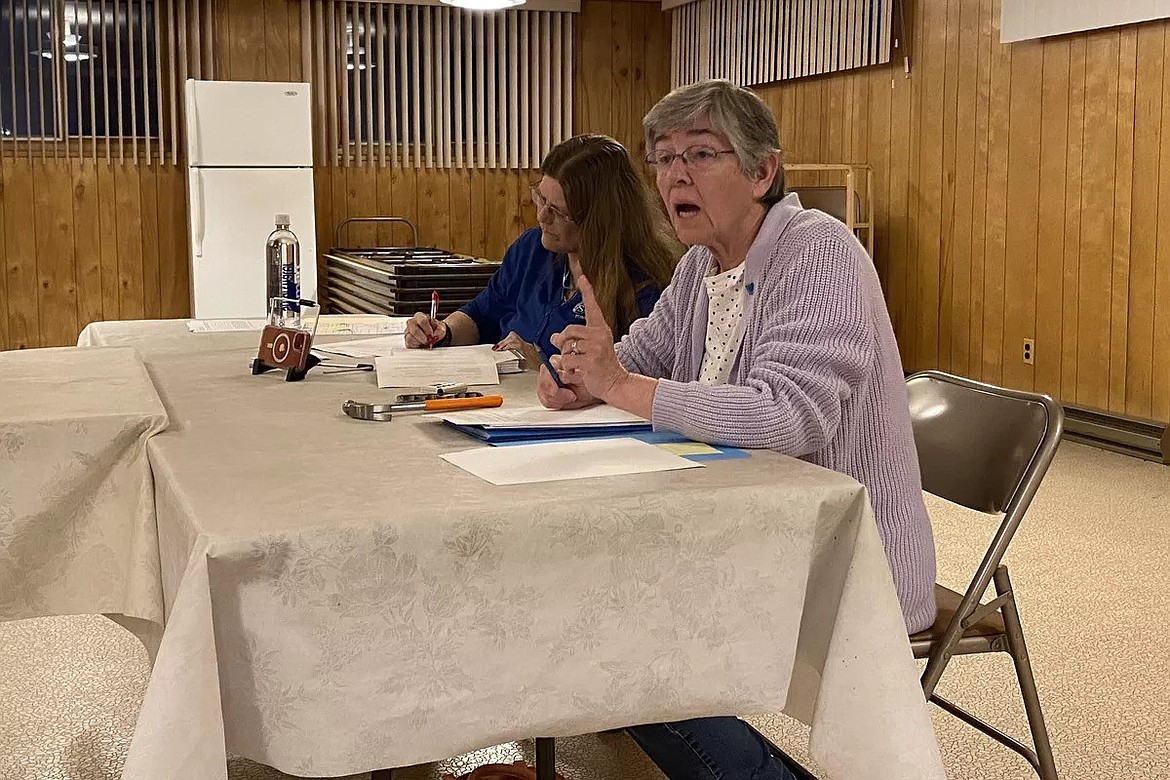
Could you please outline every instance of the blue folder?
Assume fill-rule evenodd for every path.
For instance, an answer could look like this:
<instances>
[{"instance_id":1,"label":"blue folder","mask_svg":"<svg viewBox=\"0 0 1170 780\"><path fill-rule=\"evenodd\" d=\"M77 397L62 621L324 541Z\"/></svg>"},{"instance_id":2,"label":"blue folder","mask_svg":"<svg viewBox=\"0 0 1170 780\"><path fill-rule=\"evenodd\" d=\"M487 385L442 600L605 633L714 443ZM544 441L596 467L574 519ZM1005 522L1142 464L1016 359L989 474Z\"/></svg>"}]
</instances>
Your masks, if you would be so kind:
<instances>
[{"instance_id":1,"label":"blue folder","mask_svg":"<svg viewBox=\"0 0 1170 780\"><path fill-rule=\"evenodd\" d=\"M579 427L551 428L487 428L476 425L461 425L446 423L457 430L484 441L492 446L509 446L554 441L567 441L623 437L634 438L651 444L682 443L693 441L686 437L670 431L654 431L649 423L618 424L585 428ZM710 444L718 452L689 455L683 457L698 462L710 460L749 458L751 453L742 449L716 444Z\"/></svg>"},{"instance_id":2,"label":"blue folder","mask_svg":"<svg viewBox=\"0 0 1170 780\"><path fill-rule=\"evenodd\" d=\"M713 453L701 453L681 456L687 459L699 462L710 460L737 459L750 457L750 452L743 449L711 443L707 445L718 451ZM630 437L652 444L683 443L694 441L687 437L670 431L652 431L644 433L636 434Z\"/></svg>"},{"instance_id":3,"label":"blue folder","mask_svg":"<svg viewBox=\"0 0 1170 780\"><path fill-rule=\"evenodd\" d=\"M480 425L462 425L446 423L459 431L493 445L512 443L531 443L548 440L607 438L627 436L638 433L650 432L652 428L650 423L615 424L595 427L488 428Z\"/></svg>"}]
</instances>

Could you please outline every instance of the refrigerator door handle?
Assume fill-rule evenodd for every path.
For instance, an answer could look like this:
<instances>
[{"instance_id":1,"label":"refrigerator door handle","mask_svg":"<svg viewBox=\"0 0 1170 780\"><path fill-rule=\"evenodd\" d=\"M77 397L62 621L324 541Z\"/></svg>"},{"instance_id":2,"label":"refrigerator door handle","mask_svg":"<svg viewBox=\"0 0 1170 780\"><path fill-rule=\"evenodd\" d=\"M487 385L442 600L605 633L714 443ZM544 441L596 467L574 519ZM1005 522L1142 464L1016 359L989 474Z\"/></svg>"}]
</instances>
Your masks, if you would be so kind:
<instances>
[{"instance_id":1,"label":"refrigerator door handle","mask_svg":"<svg viewBox=\"0 0 1170 780\"><path fill-rule=\"evenodd\" d=\"M192 142L191 146L195 154L196 165L203 165L199 112L199 101L197 97L197 81L190 79L192 86L190 93L191 99L189 100L191 117L190 130L192 137Z\"/></svg>"},{"instance_id":2,"label":"refrigerator door handle","mask_svg":"<svg viewBox=\"0 0 1170 780\"><path fill-rule=\"evenodd\" d=\"M192 204L194 223L194 251L195 257L203 257L203 244L206 230L205 207L203 180L200 169L194 168L191 172L195 178L195 184L194 191L196 203Z\"/></svg>"}]
</instances>

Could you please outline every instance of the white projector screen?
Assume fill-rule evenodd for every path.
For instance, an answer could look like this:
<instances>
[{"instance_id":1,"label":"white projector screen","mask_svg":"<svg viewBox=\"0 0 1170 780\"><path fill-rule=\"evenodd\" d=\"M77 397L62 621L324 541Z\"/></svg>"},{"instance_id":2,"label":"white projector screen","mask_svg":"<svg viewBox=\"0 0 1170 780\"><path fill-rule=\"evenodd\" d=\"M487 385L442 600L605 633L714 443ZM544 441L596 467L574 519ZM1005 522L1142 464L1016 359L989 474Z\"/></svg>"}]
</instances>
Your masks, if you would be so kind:
<instances>
[{"instance_id":1,"label":"white projector screen","mask_svg":"<svg viewBox=\"0 0 1170 780\"><path fill-rule=\"evenodd\" d=\"M1170 0L1002 0L1001 13L1001 39L1003 43L1133 23L1170 17Z\"/></svg>"}]
</instances>

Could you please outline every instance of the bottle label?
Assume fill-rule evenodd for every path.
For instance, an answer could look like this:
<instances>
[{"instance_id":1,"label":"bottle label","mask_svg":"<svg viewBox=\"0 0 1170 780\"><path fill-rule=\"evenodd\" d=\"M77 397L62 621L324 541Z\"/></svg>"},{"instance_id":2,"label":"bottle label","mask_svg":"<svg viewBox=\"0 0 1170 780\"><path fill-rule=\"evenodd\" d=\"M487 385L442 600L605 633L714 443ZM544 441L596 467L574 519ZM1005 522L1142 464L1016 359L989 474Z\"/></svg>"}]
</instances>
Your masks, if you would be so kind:
<instances>
[{"instance_id":1,"label":"bottle label","mask_svg":"<svg viewBox=\"0 0 1170 780\"><path fill-rule=\"evenodd\" d=\"M300 305L295 300L300 298L300 294L299 285L296 276L296 268L292 258L285 258L281 268L282 286L282 294L284 298L295 299L284 304L287 311L300 312Z\"/></svg>"}]
</instances>

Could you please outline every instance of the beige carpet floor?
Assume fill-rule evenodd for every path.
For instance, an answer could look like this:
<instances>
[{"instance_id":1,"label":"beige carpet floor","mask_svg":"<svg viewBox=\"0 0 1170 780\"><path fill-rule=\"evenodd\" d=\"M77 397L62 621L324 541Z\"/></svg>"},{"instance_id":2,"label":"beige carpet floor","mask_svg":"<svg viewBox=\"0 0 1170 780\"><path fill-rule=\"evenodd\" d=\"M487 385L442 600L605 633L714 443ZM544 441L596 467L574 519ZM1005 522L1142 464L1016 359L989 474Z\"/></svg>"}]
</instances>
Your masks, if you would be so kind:
<instances>
[{"instance_id":1,"label":"beige carpet floor","mask_svg":"<svg viewBox=\"0 0 1170 780\"><path fill-rule=\"evenodd\" d=\"M1061 778L1131 780L1170 778L1170 468L1080 446L1065 444L1061 450L1008 556ZM0 624L0 777L4 780L101 780L118 777L148 674L144 653L133 637L100 616L39 619ZM1008 657L956 658L939 690L1018 735L1027 732ZM1022 780L1035 777L1020 758L937 710L934 719L950 780ZM591 735L558 741L558 766L568 780L650 780L661 777L623 734ZM942 581L961 591L985 548L995 522L932 499ZM448 762L395 772L395 780L432 780L442 771L465 771L484 762L532 758L530 743L500 746ZM781 716L753 720L755 724L799 759L805 760L806 735L799 726ZM282 780L288 776L240 758L228 762L231 780Z\"/></svg>"}]
</instances>

